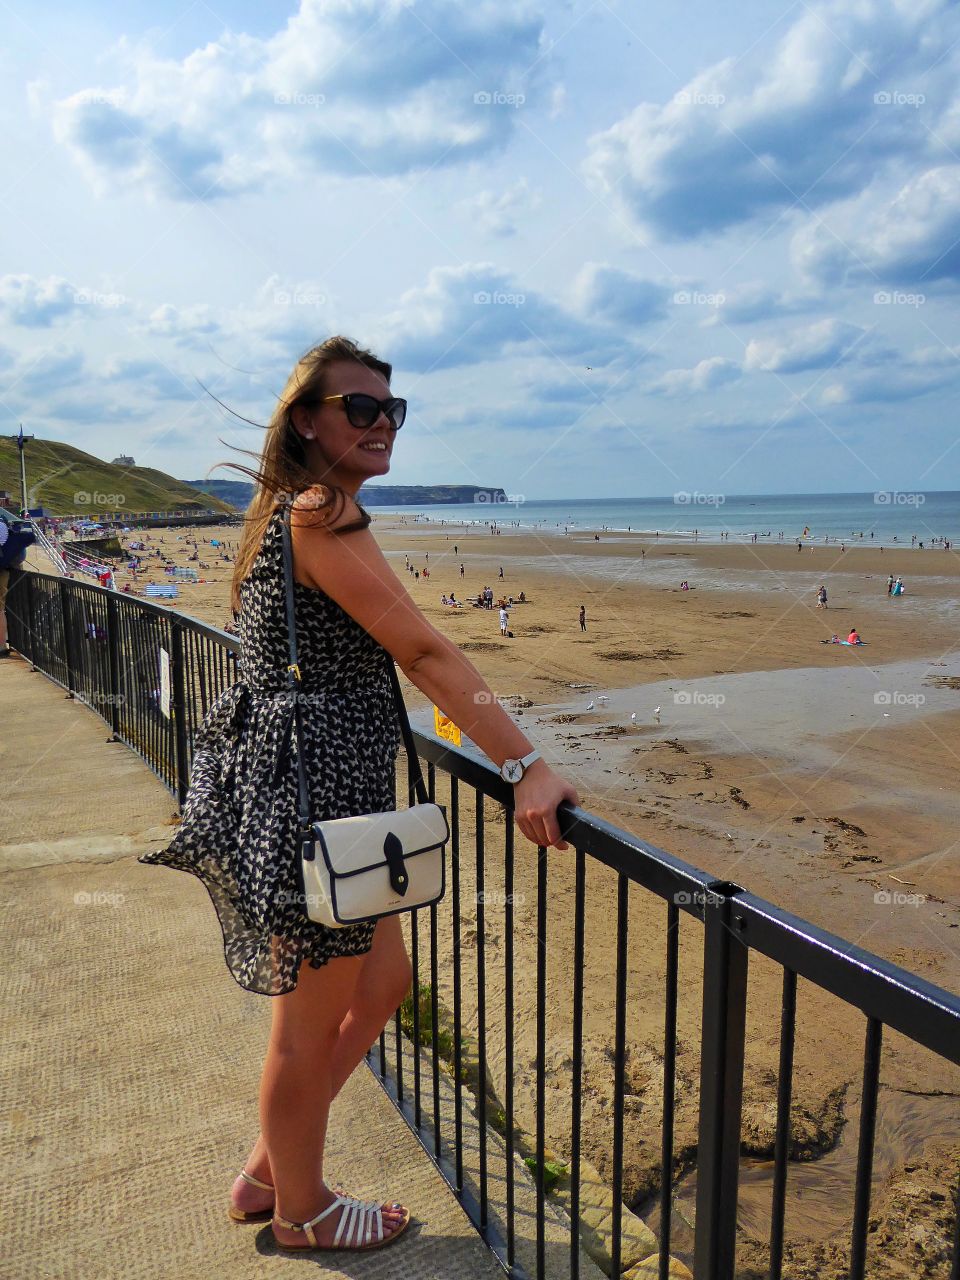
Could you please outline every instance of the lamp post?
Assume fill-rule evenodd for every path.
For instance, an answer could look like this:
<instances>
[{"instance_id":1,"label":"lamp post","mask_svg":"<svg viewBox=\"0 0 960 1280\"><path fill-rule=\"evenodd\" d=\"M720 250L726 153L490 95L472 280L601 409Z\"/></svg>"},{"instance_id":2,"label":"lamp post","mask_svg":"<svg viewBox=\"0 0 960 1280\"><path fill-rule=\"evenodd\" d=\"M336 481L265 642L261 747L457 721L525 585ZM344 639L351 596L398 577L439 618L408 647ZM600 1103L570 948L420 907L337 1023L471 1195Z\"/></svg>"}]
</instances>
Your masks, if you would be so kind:
<instances>
[{"instance_id":1,"label":"lamp post","mask_svg":"<svg viewBox=\"0 0 960 1280\"><path fill-rule=\"evenodd\" d=\"M21 423L18 435L9 437L17 442L19 454L21 487L21 517L25 518L27 514L27 493L25 463L25 452L24 447L26 441L35 439L34 435L24 435Z\"/></svg>"}]
</instances>

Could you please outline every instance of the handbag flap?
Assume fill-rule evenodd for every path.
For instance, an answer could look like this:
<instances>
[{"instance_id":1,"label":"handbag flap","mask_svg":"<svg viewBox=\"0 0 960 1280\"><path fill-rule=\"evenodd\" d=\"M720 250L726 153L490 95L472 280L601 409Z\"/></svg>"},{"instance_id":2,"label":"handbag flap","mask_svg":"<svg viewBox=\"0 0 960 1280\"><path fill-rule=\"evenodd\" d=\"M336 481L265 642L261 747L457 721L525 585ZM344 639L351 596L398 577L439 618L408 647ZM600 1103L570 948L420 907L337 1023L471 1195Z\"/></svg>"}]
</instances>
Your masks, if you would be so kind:
<instances>
[{"instance_id":1,"label":"handbag flap","mask_svg":"<svg viewBox=\"0 0 960 1280\"><path fill-rule=\"evenodd\" d=\"M315 823L313 827L332 876L349 876L384 865L387 861L384 844L391 836L400 843L403 859L443 846L450 837L444 806L427 802L404 809L375 814L359 815Z\"/></svg>"}]
</instances>

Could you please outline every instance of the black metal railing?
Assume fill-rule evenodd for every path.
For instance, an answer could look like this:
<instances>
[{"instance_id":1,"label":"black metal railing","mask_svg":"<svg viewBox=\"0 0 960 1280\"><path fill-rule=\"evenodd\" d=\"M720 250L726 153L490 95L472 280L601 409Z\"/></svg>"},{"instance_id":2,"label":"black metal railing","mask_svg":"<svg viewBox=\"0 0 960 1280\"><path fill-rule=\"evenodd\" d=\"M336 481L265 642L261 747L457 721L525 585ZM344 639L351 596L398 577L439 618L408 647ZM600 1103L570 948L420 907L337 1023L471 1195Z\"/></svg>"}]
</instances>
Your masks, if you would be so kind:
<instances>
[{"instance_id":1,"label":"black metal railing","mask_svg":"<svg viewBox=\"0 0 960 1280\"><path fill-rule=\"evenodd\" d=\"M638 1002L659 1016L657 1141L659 1151L657 1273L666 1280L675 1238L674 1187L690 1164L696 1171L696 1209L691 1241L677 1245L699 1280L732 1280L736 1273L749 966L776 966L775 1008L760 1011L766 1026L779 1016L779 1064L766 1274L780 1280L787 1244L792 1094L798 1027L798 979L841 1002L863 1042L859 1131L847 1226L849 1280L866 1277L883 1034L888 1028L952 1064L960 1064L960 998L755 896L739 885L711 876L585 811L564 805L559 816L572 852L515 847L511 788L482 758L415 731L431 797L446 804L451 826L449 891L442 903L408 917L414 995L371 1049L370 1066L510 1277L581 1276L591 1265L576 1229L558 1244L556 1211L548 1206L549 1150L563 1156L562 1186L570 1222L581 1224L588 1145L617 1207L624 1200L626 1100ZM182 802L187 791L194 733L214 699L236 679L236 638L159 606L83 583L32 573L16 574L7 602L11 644L38 669L101 715L113 734L140 754ZM587 1008L607 1000L613 1095L607 1130L584 1130ZM696 1041L696 1131L692 1155L677 1150L678 1046ZM621 1212L614 1212L603 1243L606 1273L619 1277L625 1257ZM948 1275L960 1279L955 1186L950 1188L954 1224ZM521 1155L535 1175L533 1192L522 1175Z\"/></svg>"}]
</instances>

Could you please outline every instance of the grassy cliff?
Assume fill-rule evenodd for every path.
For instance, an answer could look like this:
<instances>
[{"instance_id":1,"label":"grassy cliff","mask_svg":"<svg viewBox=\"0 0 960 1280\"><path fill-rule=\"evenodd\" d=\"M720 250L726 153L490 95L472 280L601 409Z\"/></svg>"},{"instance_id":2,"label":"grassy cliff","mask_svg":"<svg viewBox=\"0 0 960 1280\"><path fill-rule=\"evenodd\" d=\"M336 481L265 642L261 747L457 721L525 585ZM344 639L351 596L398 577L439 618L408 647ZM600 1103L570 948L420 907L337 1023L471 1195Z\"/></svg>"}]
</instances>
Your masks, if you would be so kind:
<instances>
[{"instance_id":1,"label":"grassy cliff","mask_svg":"<svg viewBox=\"0 0 960 1280\"><path fill-rule=\"evenodd\" d=\"M30 507L44 506L54 514L87 514L95 518L98 512L121 510L129 512L203 510L234 511L230 505L158 470L147 467L123 468L104 461L65 443L37 438L27 442L25 448L28 500ZM0 489L10 491L18 507L20 499L20 474L18 449L14 440L0 436Z\"/></svg>"}]
</instances>

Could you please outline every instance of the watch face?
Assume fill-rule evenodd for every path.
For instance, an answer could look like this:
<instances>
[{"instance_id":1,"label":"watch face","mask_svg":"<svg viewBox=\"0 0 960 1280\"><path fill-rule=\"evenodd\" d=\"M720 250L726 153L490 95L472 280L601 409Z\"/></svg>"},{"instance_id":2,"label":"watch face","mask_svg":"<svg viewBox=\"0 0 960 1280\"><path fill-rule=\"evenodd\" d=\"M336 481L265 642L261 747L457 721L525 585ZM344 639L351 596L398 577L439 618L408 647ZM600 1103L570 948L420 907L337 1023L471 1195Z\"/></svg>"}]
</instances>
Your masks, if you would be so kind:
<instances>
[{"instance_id":1,"label":"watch face","mask_svg":"<svg viewBox=\"0 0 960 1280\"><path fill-rule=\"evenodd\" d=\"M505 777L508 782L515 783L521 779L523 774L523 767L519 760L508 760L504 762L503 770Z\"/></svg>"}]
</instances>

